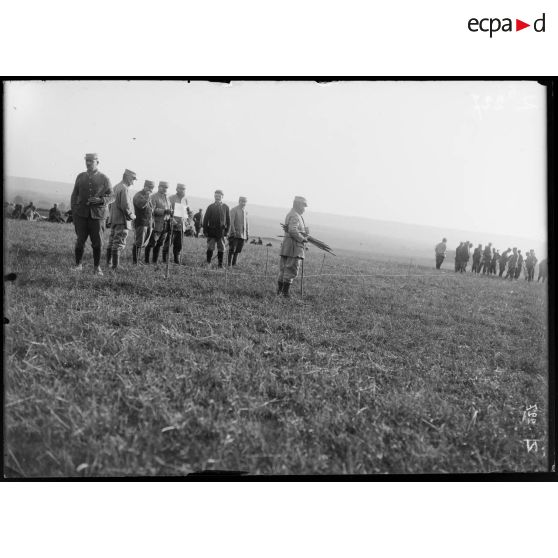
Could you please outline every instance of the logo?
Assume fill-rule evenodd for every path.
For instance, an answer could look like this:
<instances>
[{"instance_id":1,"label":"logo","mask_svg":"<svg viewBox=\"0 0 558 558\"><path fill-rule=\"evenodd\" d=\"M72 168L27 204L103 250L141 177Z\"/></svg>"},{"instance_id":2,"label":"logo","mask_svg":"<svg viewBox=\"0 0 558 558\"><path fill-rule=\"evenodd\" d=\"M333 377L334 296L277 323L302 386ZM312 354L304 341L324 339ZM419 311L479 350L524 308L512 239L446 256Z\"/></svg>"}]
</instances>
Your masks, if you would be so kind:
<instances>
[{"instance_id":1,"label":"logo","mask_svg":"<svg viewBox=\"0 0 558 558\"><path fill-rule=\"evenodd\" d=\"M545 32L545 13L543 13L541 17L535 20L532 25L516 18L515 21L515 30L513 24L513 18L484 18L480 19L474 18L469 19L468 24L469 31L474 32L488 32L490 39L496 32L507 32L520 31L530 27L536 32Z\"/></svg>"}]
</instances>

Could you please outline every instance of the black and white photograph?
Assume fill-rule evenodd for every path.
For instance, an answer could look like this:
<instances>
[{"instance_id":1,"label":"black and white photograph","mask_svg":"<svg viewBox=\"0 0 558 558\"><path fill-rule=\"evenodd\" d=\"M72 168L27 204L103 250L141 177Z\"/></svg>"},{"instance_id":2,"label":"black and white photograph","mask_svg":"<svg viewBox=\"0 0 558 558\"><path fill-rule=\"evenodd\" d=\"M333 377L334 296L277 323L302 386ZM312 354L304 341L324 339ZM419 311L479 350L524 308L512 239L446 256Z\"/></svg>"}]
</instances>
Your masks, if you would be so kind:
<instances>
[{"instance_id":1,"label":"black and white photograph","mask_svg":"<svg viewBox=\"0 0 558 558\"><path fill-rule=\"evenodd\" d=\"M13 79L4 81L4 476L13 479L46 479L316 476L550 473L549 348L547 84L538 80L286 79L224 79Z\"/></svg>"}]
</instances>

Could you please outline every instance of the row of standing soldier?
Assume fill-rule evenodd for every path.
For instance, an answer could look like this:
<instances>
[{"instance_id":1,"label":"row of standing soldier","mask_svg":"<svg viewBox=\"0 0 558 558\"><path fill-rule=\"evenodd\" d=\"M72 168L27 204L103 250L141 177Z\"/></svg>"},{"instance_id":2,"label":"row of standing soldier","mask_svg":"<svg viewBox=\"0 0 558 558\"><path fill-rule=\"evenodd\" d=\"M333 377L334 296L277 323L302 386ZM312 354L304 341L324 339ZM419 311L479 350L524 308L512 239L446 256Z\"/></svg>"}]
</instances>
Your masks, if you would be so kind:
<instances>
[{"instance_id":1,"label":"row of standing soldier","mask_svg":"<svg viewBox=\"0 0 558 558\"><path fill-rule=\"evenodd\" d=\"M120 255L124 248L129 231L134 223L135 237L132 251L134 264L138 263L143 247L145 264L157 264L161 249L163 262L167 262L172 244L174 263L179 264L184 232L185 217L189 210L185 194L185 184L177 184L177 193L167 198L168 182L160 180L157 193L153 193L154 181L146 180L143 189L131 198L129 189L136 179L136 173L126 169L120 182L113 189L109 179L98 170L99 158L94 152L85 155L87 171L78 175L71 198L71 204L76 235L75 256L75 270L82 270L82 260L86 241L90 237L93 251L94 274L103 275L100 265L103 232L107 208L109 208L110 234L106 251L107 266L114 270L119 269ZM202 227L207 240L206 264L210 265L216 246L218 265L222 269L225 247L225 240L228 236L229 245L228 264L234 266L245 242L249 238L247 213L245 209L247 198L240 197L238 206L231 210L222 202L223 191L215 190L215 202L208 207L201 223L201 208L194 218L197 234ZM183 206L179 212L177 205Z\"/></svg>"},{"instance_id":2,"label":"row of standing soldier","mask_svg":"<svg viewBox=\"0 0 558 558\"><path fill-rule=\"evenodd\" d=\"M525 263L525 279L533 282L535 267L538 261L533 249L529 250L524 257L521 251L515 247L506 249L501 255L498 249L492 247L492 243L488 243L483 249L481 243L475 248L472 254L472 265L471 272L479 274L492 275L497 275L506 279L519 279ZM455 252L455 271L464 273L471 257L472 242L466 241L460 243ZM446 253L446 245L447 239L444 238L435 248L436 268L440 269ZM545 280L547 275L547 259L540 261L538 280Z\"/></svg>"}]
</instances>

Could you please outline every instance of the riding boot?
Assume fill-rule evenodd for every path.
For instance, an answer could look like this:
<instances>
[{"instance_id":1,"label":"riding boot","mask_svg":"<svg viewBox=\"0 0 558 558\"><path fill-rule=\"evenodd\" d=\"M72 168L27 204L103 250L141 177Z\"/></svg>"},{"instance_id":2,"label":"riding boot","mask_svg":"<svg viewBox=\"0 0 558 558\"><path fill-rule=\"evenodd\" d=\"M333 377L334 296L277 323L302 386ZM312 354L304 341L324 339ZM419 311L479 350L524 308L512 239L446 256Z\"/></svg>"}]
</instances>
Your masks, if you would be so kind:
<instances>
[{"instance_id":1,"label":"riding boot","mask_svg":"<svg viewBox=\"0 0 558 558\"><path fill-rule=\"evenodd\" d=\"M150 262L150 260L151 246L146 246L144 252L144 258L145 264L149 264Z\"/></svg>"},{"instance_id":2,"label":"riding boot","mask_svg":"<svg viewBox=\"0 0 558 558\"><path fill-rule=\"evenodd\" d=\"M290 283L283 283L283 288L282 293L285 298L289 298L290 297L289 293L289 289L291 285Z\"/></svg>"},{"instance_id":3,"label":"riding boot","mask_svg":"<svg viewBox=\"0 0 558 558\"><path fill-rule=\"evenodd\" d=\"M96 246L98 247L93 247L93 259L94 267L97 268L100 266L101 256L101 246Z\"/></svg>"},{"instance_id":4,"label":"riding boot","mask_svg":"<svg viewBox=\"0 0 558 558\"><path fill-rule=\"evenodd\" d=\"M83 257L84 249L83 247L80 247L76 245L75 248L75 257L76 265L80 265Z\"/></svg>"},{"instance_id":5,"label":"riding boot","mask_svg":"<svg viewBox=\"0 0 558 558\"><path fill-rule=\"evenodd\" d=\"M106 263L107 267L110 267L112 258L112 254L113 252L111 247L108 247L106 253Z\"/></svg>"},{"instance_id":6,"label":"riding boot","mask_svg":"<svg viewBox=\"0 0 558 558\"><path fill-rule=\"evenodd\" d=\"M138 263L138 247L134 245L132 247L133 265L137 265Z\"/></svg>"},{"instance_id":7,"label":"riding boot","mask_svg":"<svg viewBox=\"0 0 558 558\"><path fill-rule=\"evenodd\" d=\"M232 250L229 250L228 255L228 266L231 266L231 262L233 258L233 254Z\"/></svg>"},{"instance_id":8,"label":"riding boot","mask_svg":"<svg viewBox=\"0 0 558 558\"><path fill-rule=\"evenodd\" d=\"M112 253L112 269L115 270L118 268L119 262L119 254L118 250L113 250Z\"/></svg>"},{"instance_id":9,"label":"riding boot","mask_svg":"<svg viewBox=\"0 0 558 558\"><path fill-rule=\"evenodd\" d=\"M238 254L234 252L232 260L232 265L235 266L237 262L237 258Z\"/></svg>"},{"instance_id":10,"label":"riding boot","mask_svg":"<svg viewBox=\"0 0 558 558\"><path fill-rule=\"evenodd\" d=\"M207 250L206 255L207 263L210 264L212 259L213 251L211 250Z\"/></svg>"},{"instance_id":11,"label":"riding boot","mask_svg":"<svg viewBox=\"0 0 558 558\"><path fill-rule=\"evenodd\" d=\"M224 253L222 252L218 252L218 267L221 268L223 267L223 261Z\"/></svg>"},{"instance_id":12,"label":"riding boot","mask_svg":"<svg viewBox=\"0 0 558 558\"><path fill-rule=\"evenodd\" d=\"M283 283L282 281L278 281L278 285L277 292L276 294L278 295L282 294L283 290Z\"/></svg>"},{"instance_id":13,"label":"riding boot","mask_svg":"<svg viewBox=\"0 0 558 558\"><path fill-rule=\"evenodd\" d=\"M156 264L158 259L160 248L159 246L155 246L154 248L153 246L153 263Z\"/></svg>"}]
</instances>

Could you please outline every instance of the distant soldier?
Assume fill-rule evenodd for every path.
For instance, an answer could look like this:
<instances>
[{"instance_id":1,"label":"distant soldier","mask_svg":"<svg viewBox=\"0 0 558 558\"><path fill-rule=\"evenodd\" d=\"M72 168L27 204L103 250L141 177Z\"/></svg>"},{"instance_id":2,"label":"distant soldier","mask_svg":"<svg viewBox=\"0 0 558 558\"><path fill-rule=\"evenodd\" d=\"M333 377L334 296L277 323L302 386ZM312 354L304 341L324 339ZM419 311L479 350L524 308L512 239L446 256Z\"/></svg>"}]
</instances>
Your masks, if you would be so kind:
<instances>
[{"instance_id":1,"label":"distant soldier","mask_svg":"<svg viewBox=\"0 0 558 558\"><path fill-rule=\"evenodd\" d=\"M249 239L248 220L248 215L246 210L247 198L242 195L239 199L239 204L230 210L230 222L229 241L228 266L235 266L237 262L237 256L241 253L244 243Z\"/></svg>"},{"instance_id":2,"label":"distant soldier","mask_svg":"<svg viewBox=\"0 0 558 558\"><path fill-rule=\"evenodd\" d=\"M500 258L500 256L499 251L494 248L492 250L492 257L489 270L489 273L492 274L496 275L497 273L497 265Z\"/></svg>"},{"instance_id":3,"label":"distant soldier","mask_svg":"<svg viewBox=\"0 0 558 558\"><path fill-rule=\"evenodd\" d=\"M542 283L543 281L544 283L548 276L548 262L546 258L540 262L539 266L539 270L537 282L539 282L542 278Z\"/></svg>"},{"instance_id":4,"label":"distant soldier","mask_svg":"<svg viewBox=\"0 0 558 558\"><path fill-rule=\"evenodd\" d=\"M455 250L455 272L459 272L461 267L462 253L462 249L464 244L463 240Z\"/></svg>"},{"instance_id":5,"label":"distant soldier","mask_svg":"<svg viewBox=\"0 0 558 558\"><path fill-rule=\"evenodd\" d=\"M23 211L23 205L18 203L19 204L15 204L14 209L12 213L12 218L15 219L20 219Z\"/></svg>"},{"instance_id":6,"label":"distant soldier","mask_svg":"<svg viewBox=\"0 0 558 558\"><path fill-rule=\"evenodd\" d=\"M481 267L481 271L483 275L489 273L492 257L492 243L490 243L484 247L483 256Z\"/></svg>"},{"instance_id":7,"label":"distant soldier","mask_svg":"<svg viewBox=\"0 0 558 558\"><path fill-rule=\"evenodd\" d=\"M528 254L525 261L526 267L526 277L529 282L534 281L534 272L537 261L535 254L533 249L531 249Z\"/></svg>"},{"instance_id":8,"label":"distant soldier","mask_svg":"<svg viewBox=\"0 0 558 558\"><path fill-rule=\"evenodd\" d=\"M170 230L170 220L172 212L169 198L167 196L168 186L168 182L164 181L160 181L158 187L158 192L154 193L150 198L153 209L154 224L149 243L145 249L145 263L149 264L151 249L153 249L153 256L152 261L156 266L161 247L163 247Z\"/></svg>"},{"instance_id":9,"label":"distant soldier","mask_svg":"<svg viewBox=\"0 0 558 558\"><path fill-rule=\"evenodd\" d=\"M518 255L515 273L515 279L519 279L522 270L524 259L521 250L518 250Z\"/></svg>"},{"instance_id":10,"label":"distant soldier","mask_svg":"<svg viewBox=\"0 0 558 558\"><path fill-rule=\"evenodd\" d=\"M109 178L98 171L99 160L96 153L85 154L85 159L87 171L81 173L77 176L71 198L71 205L74 225L77 237L75 248L75 254L76 270L81 271L85 242L90 238L93 251L94 274L103 275L100 264L102 245L102 224L105 218L106 207L112 196L112 187Z\"/></svg>"},{"instance_id":11,"label":"distant soldier","mask_svg":"<svg viewBox=\"0 0 558 558\"><path fill-rule=\"evenodd\" d=\"M15 206L13 203L9 202L4 202L4 217L6 218L10 218L12 217Z\"/></svg>"},{"instance_id":12,"label":"distant soldier","mask_svg":"<svg viewBox=\"0 0 558 558\"><path fill-rule=\"evenodd\" d=\"M154 188L154 182L150 180L145 180L143 189L136 193L133 198L134 211L136 218L134 225L135 234L133 250L133 264L137 265L141 255L141 250L146 247L149 242L153 225L153 208L150 198Z\"/></svg>"},{"instance_id":13,"label":"distant soldier","mask_svg":"<svg viewBox=\"0 0 558 558\"><path fill-rule=\"evenodd\" d=\"M203 221L203 232L205 237L207 237L207 250L206 255L207 265L210 265L215 247L217 244L218 256L218 267L222 269L225 247L225 239L230 227L230 214L228 206L222 202L224 194L222 190L217 189L214 194L215 202L207 207Z\"/></svg>"},{"instance_id":14,"label":"distant soldier","mask_svg":"<svg viewBox=\"0 0 558 558\"><path fill-rule=\"evenodd\" d=\"M28 205L23 208L23 211L21 217L23 219L29 220L33 220L36 208L31 200Z\"/></svg>"},{"instance_id":15,"label":"distant soldier","mask_svg":"<svg viewBox=\"0 0 558 558\"><path fill-rule=\"evenodd\" d=\"M193 219L195 230L195 237L197 238L199 237L199 233L202 227L203 218L203 214L202 209L198 209L200 210L194 215Z\"/></svg>"},{"instance_id":16,"label":"distant soldier","mask_svg":"<svg viewBox=\"0 0 558 558\"><path fill-rule=\"evenodd\" d=\"M66 218L66 223L73 223L73 219L72 210L70 209L67 211L66 211L64 215L68 218Z\"/></svg>"},{"instance_id":17,"label":"distant soldier","mask_svg":"<svg viewBox=\"0 0 558 558\"><path fill-rule=\"evenodd\" d=\"M170 230L163 248L163 263L167 262L171 242L172 240L173 256L173 260L175 264L180 264L180 255L182 250L185 227L185 221L187 220L187 213L189 209L187 200L185 196L185 190L186 188L184 184L178 183L176 189L176 194L169 197L169 200L173 214L171 223L172 233L172 239ZM183 206L183 213L186 217L178 217L174 215L176 204Z\"/></svg>"},{"instance_id":18,"label":"distant soldier","mask_svg":"<svg viewBox=\"0 0 558 558\"><path fill-rule=\"evenodd\" d=\"M480 265L482 254L482 244L479 244L475 249L472 256L472 270L470 270L474 273L480 273Z\"/></svg>"},{"instance_id":19,"label":"distant soldier","mask_svg":"<svg viewBox=\"0 0 558 558\"><path fill-rule=\"evenodd\" d=\"M516 271L518 256L517 248L515 246L511 255L510 258L509 256L507 271L508 269L505 279L514 279Z\"/></svg>"},{"instance_id":20,"label":"distant soldier","mask_svg":"<svg viewBox=\"0 0 558 558\"><path fill-rule=\"evenodd\" d=\"M190 237L194 237L195 235L195 229L193 219L194 215L191 209L189 207L187 210L187 217L185 218L184 225L184 236Z\"/></svg>"},{"instance_id":21,"label":"distant soldier","mask_svg":"<svg viewBox=\"0 0 558 558\"><path fill-rule=\"evenodd\" d=\"M290 210L285 219L285 224L287 228L283 241L281 245L277 295L281 294L285 297L289 297L289 289L293 281L298 275L300 265L305 256L305 250L306 238L309 233L302 216L307 206L307 202L305 198L301 196L295 196L292 209Z\"/></svg>"},{"instance_id":22,"label":"distant soldier","mask_svg":"<svg viewBox=\"0 0 558 558\"><path fill-rule=\"evenodd\" d=\"M499 277L502 277L506 267L509 257L509 253L511 252L511 248L509 248L503 252L500 257L499 264Z\"/></svg>"},{"instance_id":23,"label":"distant soldier","mask_svg":"<svg viewBox=\"0 0 558 558\"><path fill-rule=\"evenodd\" d=\"M262 241L261 237L258 237L258 239L256 243L258 245L263 245L263 241Z\"/></svg>"},{"instance_id":24,"label":"distant soldier","mask_svg":"<svg viewBox=\"0 0 558 558\"><path fill-rule=\"evenodd\" d=\"M49 215L48 220L49 222L62 223L64 222L61 212L58 208L58 205L55 203L51 209L49 211Z\"/></svg>"},{"instance_id":25,"label":"distant soldier","mask_svg":"<svg viewBox=\"0 0 558 558\"><path fill-rule=\"evenodd\" d=\"M136 179L136 173L126 169L123 175L122 181L114 187L113 200L111 204L110 217L111 228L107 251L107 267L112 263L112 270L116 271L119 265L120 256L121 252L125 249L128 232L131 228L132 222L136 217L134 213L133 201L131 196L130 189Z\"/></svg>"},{"instance_id":26,"label":"distant soldier","mask_svg":"<svg viewBox=\"0 0 558 558\"><path fill-rule=\"evenodd\" d=\"M435 246L435 253L436 269L440 269L443 262L445 258L447 247L447 239L443 237L442 241Z\"/></svg>"}]
</instances>

